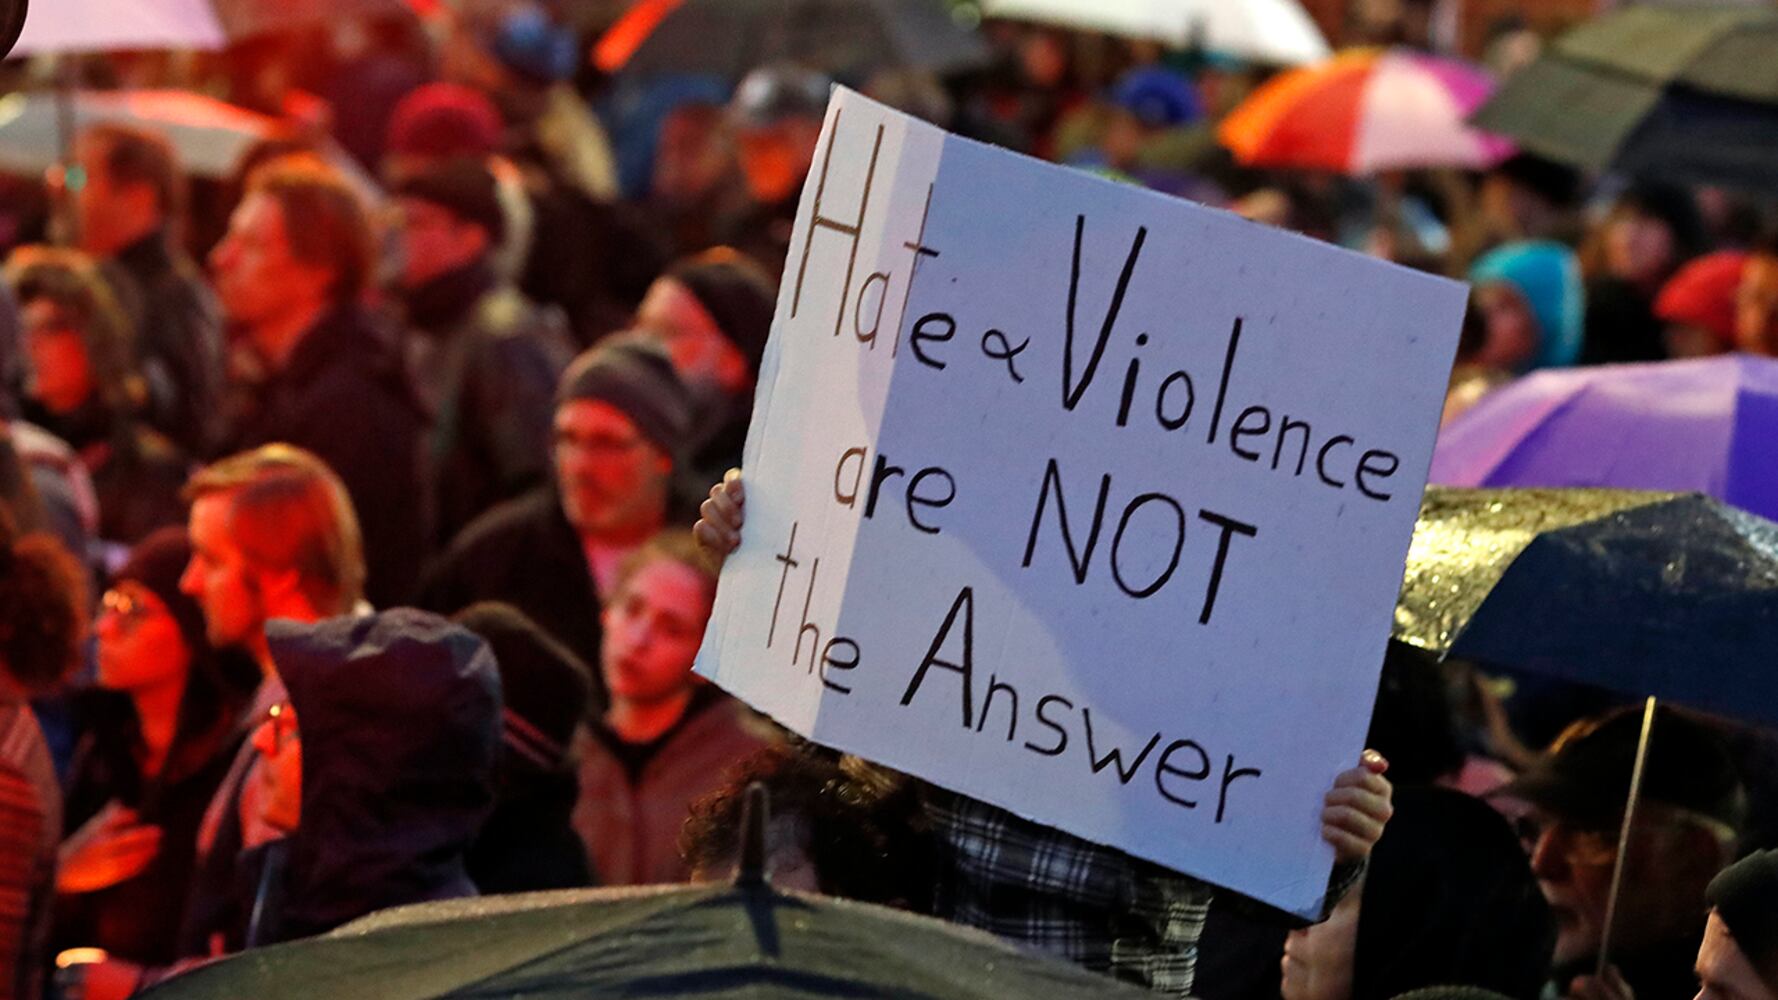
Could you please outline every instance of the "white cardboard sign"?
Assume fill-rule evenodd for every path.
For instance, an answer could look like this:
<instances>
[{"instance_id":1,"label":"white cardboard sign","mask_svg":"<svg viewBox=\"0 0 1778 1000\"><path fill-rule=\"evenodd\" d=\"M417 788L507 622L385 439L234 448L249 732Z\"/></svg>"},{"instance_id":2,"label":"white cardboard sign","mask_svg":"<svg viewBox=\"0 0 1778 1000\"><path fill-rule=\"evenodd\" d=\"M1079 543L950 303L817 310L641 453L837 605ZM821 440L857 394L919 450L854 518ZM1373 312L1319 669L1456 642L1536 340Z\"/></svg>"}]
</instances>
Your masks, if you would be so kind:
<instances>
[{"instance_id":1,"label":"white cardboard sign","mask_svg":"<svg viewBox=\"0 0 1778 1000\"><path fill-rule=\"evenodd\" d=\"M1319 911L1333 852L1318 836L1323 794L1362 744L1465 302L1465 288L1215 211L964 140L840 89L832 101L798 216L746 448L747 520L742 548L727 561L698 671L803 735L1305 916Z\"/></svg>"}]
</instances>

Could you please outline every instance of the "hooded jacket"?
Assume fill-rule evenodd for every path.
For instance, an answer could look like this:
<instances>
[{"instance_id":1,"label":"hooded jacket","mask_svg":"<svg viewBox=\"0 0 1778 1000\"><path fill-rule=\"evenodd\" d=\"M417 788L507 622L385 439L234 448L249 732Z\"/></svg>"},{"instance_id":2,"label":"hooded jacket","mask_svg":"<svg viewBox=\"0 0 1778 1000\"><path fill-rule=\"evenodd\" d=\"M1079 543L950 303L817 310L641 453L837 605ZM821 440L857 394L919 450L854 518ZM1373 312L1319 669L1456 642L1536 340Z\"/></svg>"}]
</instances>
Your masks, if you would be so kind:
<instances>
[{"instance_id":1,"label":"hooded jacket","mask_svg":"<svg viewBox=\"0 0 1778 1000\"><path fill-rule=\"evenodd\" d=\"M280 620L267 624L268 643L295 712L303 751L300 825L290 838L279 936L285 939L322 933L354 918L395 905L476 895L464 859L491 807L503 701L495 662L484 641L439 617L409 608L362 617L330 619L310 626Z\"/></svg>"}]
</instances>

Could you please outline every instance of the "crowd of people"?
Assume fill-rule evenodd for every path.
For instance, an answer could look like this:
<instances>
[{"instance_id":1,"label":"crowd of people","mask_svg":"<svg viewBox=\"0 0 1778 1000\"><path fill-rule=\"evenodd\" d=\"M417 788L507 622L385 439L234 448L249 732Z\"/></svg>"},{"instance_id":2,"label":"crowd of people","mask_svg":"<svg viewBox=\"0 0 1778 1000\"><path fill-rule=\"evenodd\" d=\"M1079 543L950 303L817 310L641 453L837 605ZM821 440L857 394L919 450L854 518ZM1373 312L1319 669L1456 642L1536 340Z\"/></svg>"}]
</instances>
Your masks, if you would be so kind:
<instances>
[{"instance_id":1,"label":"crowd of people","mask_svg":"<svg viewBox=\"0 0 1778 1000\"><path fill-rule=\"evenodd\" d=\"M692 673L724 561L745 528L741 457L795 208L834 78L801 65L766 64L734 85L690 75L639 85L586 71L575 30L530 3L485 3L259 41L201 60L92 56L77 68L96 84L199 88L280 118L286 130L249 148L230 177L190 177L165 133L113 122L81 128L68 169L0 189L0 877L0 997L126 998L217 957L323 932L388 906L482 894L729 878L745 789L757 781L771 792L775 882L947 918L1177 997L1375 1000L1444 985L1487 996L1778 998L1778 750L1771 734L1662 707L1633 828L1618 840L1642 718L1614 695L1389 649L1366 753L1327 790L1321 829L1336 858L1323 919L1308 926L1203 882L789 735ZM1259 71L1051 29L990 22L991 65L943 79L901 70L838 81L955 131L1474 282L1446 417L1531 369L1737 351L1778 355L1778 238L1765 237L1761 205L1721 192L1595 179L1526 154L1481 173L1421 172L1374 182L1241 169L1204 136Z\"/></svg>"}]
</instances>

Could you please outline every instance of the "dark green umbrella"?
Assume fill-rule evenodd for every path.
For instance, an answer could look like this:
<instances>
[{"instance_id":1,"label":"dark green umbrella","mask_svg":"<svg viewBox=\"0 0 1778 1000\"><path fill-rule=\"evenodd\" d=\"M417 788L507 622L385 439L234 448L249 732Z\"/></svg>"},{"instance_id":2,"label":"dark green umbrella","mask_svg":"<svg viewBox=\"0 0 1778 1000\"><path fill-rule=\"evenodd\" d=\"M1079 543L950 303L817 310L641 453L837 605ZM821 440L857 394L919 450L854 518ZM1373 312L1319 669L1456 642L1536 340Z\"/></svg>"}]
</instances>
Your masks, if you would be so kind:
<instances>
[{"instance_id":1,"label":"dark green umbrella","mask_svg":"<svg viewBox=\"0 0 1778 1000\"><path fill-rule=\"evenodd\" d=\"M1396 612L1395 637L1449 657L1477 660L1674 702L1763 724L1778 724L1778 533L1778 525L1703 496L1600 489L1524 489L1478 490L1432 487L1425 495Z\"/></svg>"},{"instance_id":2,"label":"dark green umbrella","mask_svg":"<svg viewBox=\"0 0 1778 1000\"><path fill-rule=\"evenodd\" d=\"M1611 170L1684 182L1721 184L1766 191L1778 186L1778 77L1769 68L1778 62L1778 8L1741 6L1697 9L1634 7L1597 18L1557 38L1537 61L1508 79L1472 119L1474 125L1512 137L1524 150L1592 170Z\"/></svg>"},{"instance_id":3,"label":"dark green umbrella","mask_svg":"<svg viewBox=\"0 0 1778 1000\"><path fill-rule=\"evenodd\" d=\"M323 936L247 952L179 976L144 995L159 1000L373 997L383 1000L442 997L941 998L1142 998L1152 994L1052 958L1021 950L982 932L879 906L775 889L763 878L764 794L752 788L744 825L752 832L736 884L659 886L532 893L407 906L371 915Z\"/></svg>"}]
</instances>

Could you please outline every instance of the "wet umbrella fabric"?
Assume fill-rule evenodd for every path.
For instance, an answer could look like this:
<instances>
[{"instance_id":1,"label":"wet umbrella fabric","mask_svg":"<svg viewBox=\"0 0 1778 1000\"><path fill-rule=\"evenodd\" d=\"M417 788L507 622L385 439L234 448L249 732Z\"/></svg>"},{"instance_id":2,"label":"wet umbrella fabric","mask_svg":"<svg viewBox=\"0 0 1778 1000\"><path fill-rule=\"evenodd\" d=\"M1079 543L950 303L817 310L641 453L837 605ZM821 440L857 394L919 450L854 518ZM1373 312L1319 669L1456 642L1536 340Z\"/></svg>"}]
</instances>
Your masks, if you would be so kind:
<instances>
[{"instance_id":1,"label":"wet umbrella fabric","mask_svg":"<svg viewBox=\"0 0 1778 1000\"><path fill-rule=\"evenodd\" d=\"M754 67L777 61L795 62L829 74L860 82L873 71L906 67L942 73L984 65L990 54L981 39L952 18L942 0L649 0L636 6L595 45L594 57L601 70L641 75L695 73L737 79Z\"/></svg>"},{"instance_id":2,"label":"wet umbrella fabric","mask_svg":"<svg viewBox=\"0 0 1778 1000\"><path fill-rule=\"evenodd\" d=\"M1738 355L1689 360L1536 372L1492 392L1441 431L1431 466L1430 481L1443 485L1477 487L1606 487L1704 493L1771 520L1778 520L1778 360Z\"/></svg>"},{"instance_id":3,"label":"wet umbrella fabric","mask_svg":"<svg viewBox=\"0 0 1778 1000\"><path fill-rule=\"evenodd\" d=\"M1471 121L1476 126L1509 136L1525 150L1591 170L1609 170L1691 183L1717 184L1769 192L1778 183L1778 78L1762 71L1778 58L1778 10L1744 5L1738 8L1696 9L1633 7L1597 18L1558 38L1543 56L1507 81Z\"/></svg>"},{"instance_id":4,"label":"wet umbrella fabric","mask_svg":"<svg viewBox=\"0 0 1778 1000\"><path fill-rule=\"evenodd\" d=\"M1665 700L1762 724L1778 724L1778 670L1771 669L1771 651L1778 646L1778 525L1703 496L1612 490L1473 490L1433 487L1426 494L1412 544L1395 622L1395 637L1432 651Z\"/></svg>"},{"instance_id":5,"label":"wet umbrella fabric","mask_svg":"<svg viewBox=\"0 0 1778 1000\"><path fill-rule=\"evenodd\" d=\"M383 999L465 996L581 997L585 996L764 997L1142 997L1150 994L1056 960L1022 951L980 932L881 907L755 886L705 885L561 891L425 904L373 914L325 936L247 952L181 976L144 995L161 1000L238 997L376 996Z\"/></svg>"}]
</instances>

